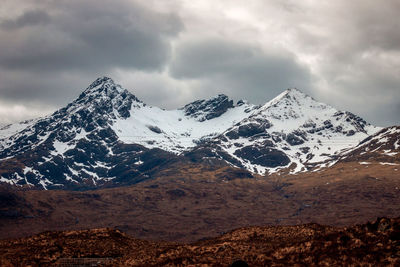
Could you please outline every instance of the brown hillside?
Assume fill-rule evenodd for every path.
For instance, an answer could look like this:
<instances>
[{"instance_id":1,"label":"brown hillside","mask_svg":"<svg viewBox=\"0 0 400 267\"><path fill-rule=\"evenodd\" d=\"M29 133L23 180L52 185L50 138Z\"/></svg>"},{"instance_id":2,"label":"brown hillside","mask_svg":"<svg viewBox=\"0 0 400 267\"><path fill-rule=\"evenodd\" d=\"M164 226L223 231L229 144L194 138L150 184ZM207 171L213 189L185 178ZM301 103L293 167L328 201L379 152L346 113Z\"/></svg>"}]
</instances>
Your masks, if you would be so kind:
<instances>
[{"instance_id":1,"label":"brown hillside","mask_svg":"<svg viewBox=\"0 0 400 267\"><path fill-rule=\"evenodd\" d=\"M382 165L377 161L367 165L351 162L342 162L322 171L312 172L289 176L250 177L247 172L225 167L216 170L202 165L177 165L160 173L159 178L132 186L83 192L59 191L11 191L4 188L0 194L0 238L9 238L26 236L48 230L72 230L107 227L119 229L135 237L150 240L194 241L207 237L212 237L235 228L253 225L291 225L314 222L330 225L343 226L375 219L382 216L396 217L400 216L400 178L398 165Z\"/></svg>"}]
</instances>

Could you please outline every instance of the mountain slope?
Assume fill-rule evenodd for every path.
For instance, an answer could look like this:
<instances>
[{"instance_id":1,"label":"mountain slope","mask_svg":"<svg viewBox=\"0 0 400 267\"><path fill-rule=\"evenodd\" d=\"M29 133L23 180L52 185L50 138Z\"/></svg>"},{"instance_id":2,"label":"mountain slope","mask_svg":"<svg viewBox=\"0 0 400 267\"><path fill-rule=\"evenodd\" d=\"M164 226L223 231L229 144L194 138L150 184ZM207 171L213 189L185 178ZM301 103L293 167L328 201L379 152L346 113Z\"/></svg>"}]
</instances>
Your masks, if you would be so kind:
<instances>
[{"instance_id":1,"label":"mountain slope","mask_svg":"<svg viewBox=\"0 0 400 267\"><path fill-rule=\"evenodd\" d=\"M49 116L38 120L21 131L1 141L3 148L0 152L0 169L1 181L17 184L39 185L44 188L91 187L107 183L111 180L117 184L123 183L127 180L133 182L146 179L144 172L173 157L170 153L157 149L153 151L138 145L128 145L122 144L110 126L116 120L130 117L130 109L144 105L138 99L126 90L115 84L111 79L104 77L96 80L73 102ZM146 159L146 162L140 161L139 156ZM140 166L134 166L136 162L141 162ZM157 157L152 156L157 153Z\"/></svg>"},{"instance_id":2,"label":"mountain slope","mask_svg":"<svg viewBox=\"0 0 400 267\"><path fill-rule=\"evenodd\" d=\"M206 136L213 136L224 130L247 115L255 106L247 104L235 106L229 105L222 109L214 102L228 98L221 95L203 103L202 110L207 103L211 107L201 112L207 119L199 119L198 111L196 116L188 112L189 105L180 110L168 111L146 105L125 89L114 83L111 78L101 77L95 81L73 102L49 116L27 123L27 127L17 131L21 124L9 126L0 130L0 136L6 137L0 140L0 181L12 184L38 186L45 188L91 188L106 185L116 185L136 183L150 178L150 173L165 163L176 159L178 153L189 147L196 146L196 140Z\"/></svg>"},{"instance_id":3,"label":"mountain slope","mask_svg":"<svg viewBox=\"0 0 400 267\"><path fill-rule=\"evenodd\" d=\"M382 165L400 165L400 126L393 126L391 127L385 128L375 134L370 136L358 144L356 147L343 151L340 158L341 161L356 161L360 162L365 165L370 164L367 162L377 162Z\"/></svg>"},{"instance_id":4,"label":"mountain slope","mask_svg":"<svg viewBox=\"0 0 400 267\"><path fill-rule=\"evenodd\" d=\"M318 102L296 89L288 89L281 94L258 109L251 115L229 129L213 141L215 148L216 154L221 153L230 156L232 164L239 167L244 167L249 170L263 174L267 172L272 173L289 167L292 173L303 171L316 166L325 166L325 164L316 164L326 161L333 165L337 156L344 149L354 147L362 140L381 129L371 125L359 117L349 112L339 111L328 105Z\"/></svg>"},{"instance_id":5,"label":"mountain slope","mask_svg":"<svg viewBox=\"0 0 400 267\"><path fill-rule=\"evenodd\" d=\"M181 241L196 240L217 235L221 232L243 226L263 224L267 225L308 223L313 222L343 226L375 219L379 216L396 217L400 215L399 173L398 166L374 164L361 166L358 162L339 163L329 168L295 175L272 175L267 178L256 175L248 175L242 170L228 167L218 168L182 162L177 162L170 168L157 174L155 178L130 186L75 192L64 190L17 190L0 186L0 238L21 237L47 230L83 229L103 227L116 227L139 238Z\"/></svg>"},{"instance_id":6,"label":"mountain slope","mask_svg":"<svg viewBox=\"0 0 400 267\"><path fill-rule=\"evenodd\" d=\"M175 110L164 110L157 107L148 106L108 77L101 77L92 83L76 100L47 117L18 124L6 126L0 129L0 182L21 185L38 186L46 189L57 188L85 189L136 183L153 177L156 172L171 165L174 161L194 161L203 164L231 165L261 174L285 171L294 173L314 167L323 167L334 163L341 150L354 147L362 140L381 129L369 124L359 117L348 112L341 112L325 104L318 102L296 89L288 89L274 99L261 106L256 106L240 100L236 105L226 95L219 95L207 100L198 100Z\"/></svg>"},{"instance_id":7,"label":"mountain slope","mask_svg":"<svg viewBox=\"0 0 400 267\"><path fill-rule=\"evenodd\" d=\"M245 104L234 106L215 112L218 107L219 101L226 101L228 97L220 95L207 101L203 100L203 102L208 102L208 106L204 105L196 112L196 102L186 105L184 108L176 110L165 110L155 107L143 105L136 109L131 109L129 117L115 121L112 128L122 142L140 144L149 148L160 148L170 152L179 153L195 146L201 139L215 137L236 123L249 116L257 108L253 105Z\"/></svg>"}]
</instances>

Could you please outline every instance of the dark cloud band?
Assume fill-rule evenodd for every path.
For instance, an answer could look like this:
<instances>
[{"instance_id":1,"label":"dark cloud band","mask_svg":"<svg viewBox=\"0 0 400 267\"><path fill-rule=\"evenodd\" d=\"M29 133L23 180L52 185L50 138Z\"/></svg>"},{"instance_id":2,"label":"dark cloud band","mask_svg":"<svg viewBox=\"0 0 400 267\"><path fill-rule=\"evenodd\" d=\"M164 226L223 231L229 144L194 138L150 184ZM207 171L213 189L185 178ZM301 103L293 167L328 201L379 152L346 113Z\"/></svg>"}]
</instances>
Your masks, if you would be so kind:
<instances>
[{"instance_id":1,"label":"dark cloud band","mask_svg":"<svg viewBox=\"0 0 400 267\"><path fill-rule=\"evenodd\" d=\"M378 125L399 124L400 90L400 21L400 6L398 0L388 0L383 4L374 0L340 0L327 2L255 0L248 4L228 0L214 1L205 0L196 4L188 0L145 1L133 0L117 0L112 2L103 0L15 0L3 2L0 14L0 106L0 122L46 113L50 109L63 106L79 94L92 80L102 75L110 76L150 104L169 108L178 107L197 98L204 98L219 93L224 93L236 99L243 98L255 103L264 103L288 87L298 87L316 98L339 108L351 111ZM18 116L14 115L16 109L22 113ZM6 106L11 107L8 118Z\"/></svg>"}]
</instances>

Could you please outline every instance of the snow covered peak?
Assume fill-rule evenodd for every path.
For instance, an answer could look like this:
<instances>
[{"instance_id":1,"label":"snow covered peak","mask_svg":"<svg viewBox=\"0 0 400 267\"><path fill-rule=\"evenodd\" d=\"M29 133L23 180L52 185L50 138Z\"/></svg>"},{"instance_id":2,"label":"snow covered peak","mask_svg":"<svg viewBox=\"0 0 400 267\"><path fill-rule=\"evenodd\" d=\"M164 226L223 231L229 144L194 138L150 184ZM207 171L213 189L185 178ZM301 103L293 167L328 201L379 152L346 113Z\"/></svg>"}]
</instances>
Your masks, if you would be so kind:
<instances>
[{"instance_id":1,"label":"snow covered peak","mask_svg":"<svg viewBox=\"0 0 400 267\"><path fill-rule=\"evenodd\" d=\"M326 104L318 102L298 89L293 88L286 90L257 110L251 115L229 129L223 134L227 139L221 138L221 149L228 154L241 163L230 162L237 166L243 165L249 170L261 173L276 171L280 168L290 167L294 172L298 172L323 161L330 161L343 150L356 146L363 139L381 129L373 126L361 118L349 112L342 112Z\"/></svg>"},{"instance_id":2,"label":"snow covered peak","mask_svg":"<svg viewBox=\"0 0 400 267\"><path fill-rule=\"evenodd\" d=\"M307 97L308 97L308 95L304 93L304 92L297 88L289 88L285 90L284 93L286 93L288 95L293 95L291 96L297 95L301 95Z\"/></svg>"},{"instance_id":3,"label":"snow covered peak","mask_svg":"<svg viewBox=\"0 0 400 267\"><path fill-rule=\"evenodd\" d=\"M198 100L188 104L181 109L184 110L185 115L194 118L199 121L203 121L212 119L220 116L226 112L229 109L234 107L233 102L227 96L223 94L218 95L206 100Z\"/></svg>"},{"instance_id":4,"label":"snow covered peak","mask_svg":"<svg viewBox=\"0 0 400 267\"><path fill-rule=\"evenodd\" d=\"M114 84L114 82L110 77L104 76L102 76L98 78L93 82L92 82L86 90L89 90L97 87L102 84L107 83Z\"/></svg>"},{"instance_id":5,"label":"snow covered peak","mask_svg":"<svg viewBox=\"0 0 400 267\"><path fill-rule=\"evenodd\" d=\"M131 93L119 85L114 83L114 82L111 78L104 76L96 79L89 87L85 89L79 97L78 99L87 98L91 99L96 98L114 98L121 94L126 95L130 95Z\"/></svg>"},{"instance_id":6,"label":"snow covered peak","mask_svg":"<svg viewBox=\"0 0 400 267\"><path fill-rule=\"evenodd\" d=\"M125 118L129 116L129 111L133 103L136 106L144 104L131 93L119 85L114 83L112 79L104 76L97 79L87 88L81 93L79 97L65 108L67 113L70 114L80 110L84 109L90 112L96 111L100 114L106 113L112 116L115 114Z\"/></svg>"},{"instance_id":7,"label":"snow covered peak","mask_svg":"<svg viewBox=\"0 0 400 267\"><path fill-rule=\"evenodd\" d=\"M276 97L268 102L262 106L262 109L266 109L271 107L284 106L300 106L306 104L311 104L321 106L321 105L328 106L325 104L323 104L316 101L311 97L306 94L300 90L296 88L291 88L284 91Z\"/></svg>"}]
</instances>

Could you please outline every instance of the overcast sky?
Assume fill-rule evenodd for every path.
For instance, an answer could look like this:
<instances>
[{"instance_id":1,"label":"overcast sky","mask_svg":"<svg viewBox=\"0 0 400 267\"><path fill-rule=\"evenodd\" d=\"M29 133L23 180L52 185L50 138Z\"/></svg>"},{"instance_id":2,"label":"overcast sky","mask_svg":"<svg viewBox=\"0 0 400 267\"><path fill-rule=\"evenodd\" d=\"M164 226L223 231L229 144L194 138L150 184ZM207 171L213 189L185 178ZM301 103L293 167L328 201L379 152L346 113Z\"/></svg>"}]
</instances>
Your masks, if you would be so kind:
<instances>
[{"instance_id":1,"label":"overcast sky","mask_svg":"<svg viewBox=\"0 0 400 267\"><path fill-rule=\"evenodd\" d=\"M170 109L179 107L196 99L207 98L220 93L226 94L235 100L246 99L256 104L265 103L287 88L295 87L321 101L340 109L356 113L371 123L382 126L400 125L400 0L351 0L320 1L306 0L219 0L143 0L139 1L127 0L3 0L0 9L0 122L13 122L48 114L72 101L96 78L104 75L110 77L148 104Z\"/></svg>"}]
</instances>

